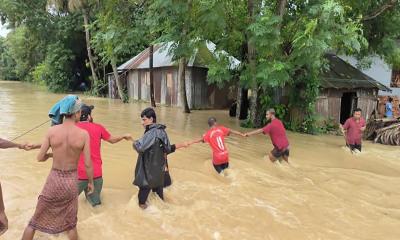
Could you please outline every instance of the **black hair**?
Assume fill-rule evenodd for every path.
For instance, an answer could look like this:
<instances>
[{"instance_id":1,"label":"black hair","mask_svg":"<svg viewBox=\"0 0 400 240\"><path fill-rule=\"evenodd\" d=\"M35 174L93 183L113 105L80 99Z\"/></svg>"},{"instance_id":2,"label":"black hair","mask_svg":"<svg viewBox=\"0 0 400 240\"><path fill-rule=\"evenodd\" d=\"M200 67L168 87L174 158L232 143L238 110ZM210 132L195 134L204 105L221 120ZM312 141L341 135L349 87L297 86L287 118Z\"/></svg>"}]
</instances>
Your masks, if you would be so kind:
<instances>
[{"instance_id":1,"label":"black hair","mask_svg":"<svg viewBox=\"0 0 400 240\"><path fill-rule=\"evenodd\" d=\"M209 127L210 127L214 126L217 121L215 117L209 117L208 122Z\"/></svg>"},{"instance_id":2,"label":"black hair","mask_svg":"<svg viewBox=\"0 0 400 240\"><path fill-rule=\"evenodd\" d=\"M354 109L353 113L358 112L362 112L361 108L358 108Z\"/></svg>"},{"instance_id":3,"label":"black hair","mask_svg":"<svg viewBox=\"0 0 400 240\"><path fill-rule=\"evenodd\" d=\"M149 118L153 118L153 123L156 123L156 114L153 108L150 107L145 109L141 112L141 116L142 118L145 117L151 119Z\"/></svg>"},{"instance_id":4,"label":"black hair","mask_svg":"<svg viewBox=\"0 0 400 240\"><path fill-rule=\"evenodd\" d=\"M393 100L392 96L391 98L390 96L388 99L389 102L392 102Z\"/></svg>"}]
</instances>

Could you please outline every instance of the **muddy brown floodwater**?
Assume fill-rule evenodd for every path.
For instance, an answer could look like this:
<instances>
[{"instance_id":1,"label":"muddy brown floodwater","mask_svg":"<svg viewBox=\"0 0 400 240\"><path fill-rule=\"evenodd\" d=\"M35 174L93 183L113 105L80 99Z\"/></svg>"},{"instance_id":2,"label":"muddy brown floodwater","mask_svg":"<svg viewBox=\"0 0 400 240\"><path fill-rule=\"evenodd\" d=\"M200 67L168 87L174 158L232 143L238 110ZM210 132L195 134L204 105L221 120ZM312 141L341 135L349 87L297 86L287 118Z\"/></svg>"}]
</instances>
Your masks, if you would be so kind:
<instances>
[{"instance_id":1,"label":"muddy brown floodwater","mask_svg":"<svg viewBox=\"0 0 400 240\"><path fill-rule=\"evenodd\" d=\"M343 138L334 136L316 136L288 133L291 148L290 165L273 164L266 160L266 152L271 149L270 139L262 135L246 139L233 136L228 138L227 145L230 151L230 168L224 177L215 174L211 164L211 152L207 144L198 144L170 155L169 162L173 185L165 191L166 202L162 202L154 196L150 196L150 207L144 211L137 207L137 188L131 184L137 156L128 141L113 145L103 142L104 179L105 183L102 195L103 205L94 209L85 201L83 194L79 197L78 231L82 240L157 239L299 239L400 239L400 148L365 142L362 153L353 156L343 146ZM35 160L37 151L26 152L12 149L0 151L0 175L10 228L0 239L14 240L19 239L34 210L40 192L51 167L51 160L45 163L39 163ZM48 111L53 104L63 96L48 93L28 84L0 81L0 136L10 139L46 120ZM166 124L169 137L174 144L201 136L207 128L207 118L212 115L222 124L242 131L237 120L228 117L227 111L197 111L185 116L178 108L158 107L157 112L159 122ZM82 96L85 102L96 106L93 114L95 121L105 125L113 135L130 133L136 138L142 135L139 113L147 104L122 104L118 101ZM43 139L48 124L23 137L21 141L39 142ZM37 234L36 239L66 239L65 235L55 236Z\"/></svg>"}]
</instances>

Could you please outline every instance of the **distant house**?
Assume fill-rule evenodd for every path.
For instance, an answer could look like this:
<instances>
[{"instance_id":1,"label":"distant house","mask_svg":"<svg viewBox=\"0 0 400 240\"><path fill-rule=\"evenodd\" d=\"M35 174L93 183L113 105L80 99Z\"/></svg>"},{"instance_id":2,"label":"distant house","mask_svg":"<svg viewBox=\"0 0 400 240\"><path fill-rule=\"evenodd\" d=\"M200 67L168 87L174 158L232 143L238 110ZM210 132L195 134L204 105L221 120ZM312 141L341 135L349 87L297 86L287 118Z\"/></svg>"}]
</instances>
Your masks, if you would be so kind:
<instances>
[{"instance_id":1,"label":"distant house","mask_svg":"<svg viewBox=\"0 0 400 240\"><path fill-rule=\"evenodd\" d=\"M338 123L344 123L345 120L352 115L352 111L356 108L361 108L363 112L363 116L367 119L370 117L372 112L377 109L378 99L378 92L389 94L391 89L378 81L367 75L339 57L333 54L325 54L330 68L321 75L321 85L320 94L316 103L316 113L326 118L330 118L334 120Z\"/></svg>"},{"instance_id":2,"label":"distant house","mask_svg":"<svg viewBox=\"0 0 400 240\"><path fill-rule=\"evenodd\" d=\"M189 107L195 109L202 109L215 108L217 109L229 107L235 99L236 90L232 87L226 86L220 89L216 85L207 83L208 75L207 76L208 69L206 66L207 56L209 57L216 53L216 45L208 41L204 47L196 50L194 55L189 59L186 70L186 90ZM178 63L174 61L170 51L173 43L154 44L153 61L153 73L155 97L156 103L174 106L180 106L180 85L178 79ZM136 56L118 67L118 71L125 77L129 98L133 100L137 100L150 101L150 82L149 59L149 47ZM112 74L109 77L109 82L110 96L115 95L115 86ZM240 63L236 58L229 57L231 68L237 67Z\"/></svg>"},{"instance_id":3,"label":"distant house","mask_svg":"<svg viewBox=\"0 0 400 240\"><path fill-rule=\"evenodd\" d=\"M389 65L381 58L377 56L371 56L371 64L369 68L365 69L359 69L364 73L369 76L375 79L379 82L389 87L391 91L379 91L379 101L378 112L381 117L383 117L385 113L385 104L389 96L393 98L394 112L395 116L400 116L399 106L400 102L400 69L393 68ZM358 64L357 58L346 56L341 57L356 68Z\"/></svg>"}]
</instances>

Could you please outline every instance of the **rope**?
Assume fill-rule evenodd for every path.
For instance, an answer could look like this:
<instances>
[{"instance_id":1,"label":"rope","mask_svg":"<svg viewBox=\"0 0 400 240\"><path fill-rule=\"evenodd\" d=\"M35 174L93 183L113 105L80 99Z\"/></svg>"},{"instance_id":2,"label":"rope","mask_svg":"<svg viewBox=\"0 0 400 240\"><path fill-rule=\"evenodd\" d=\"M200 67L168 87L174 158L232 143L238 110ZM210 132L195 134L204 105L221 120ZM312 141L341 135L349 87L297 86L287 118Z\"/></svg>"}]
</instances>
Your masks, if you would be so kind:
<instances>
[{"instance_id":1,"label":"rope","mask_svg":"<svg viewBox=\"0 0 400 240\"><path fill-rule=\"evenodd\" d=\"M33 131L37 129L50 121L50 119L42 123L27 131L20 135L19 135L16 137L10 140L11 141L13 141Z\"/></svg>"}]
</instances>

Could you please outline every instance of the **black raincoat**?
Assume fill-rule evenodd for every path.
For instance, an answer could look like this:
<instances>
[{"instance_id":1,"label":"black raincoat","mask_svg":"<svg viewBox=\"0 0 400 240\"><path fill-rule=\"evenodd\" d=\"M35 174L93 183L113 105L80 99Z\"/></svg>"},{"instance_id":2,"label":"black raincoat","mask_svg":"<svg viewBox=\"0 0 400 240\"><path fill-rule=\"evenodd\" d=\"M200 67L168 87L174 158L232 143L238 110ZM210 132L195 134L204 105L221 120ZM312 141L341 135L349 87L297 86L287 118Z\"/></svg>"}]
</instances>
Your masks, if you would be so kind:
<instances>
[{"instance_id":1,"label":"black raincoat","mask_svg":"<svg viewBox=\"0 0 400 240\"><path fill-rule=\"evenodd\" d=\"M147 126L144 134L141 138L134 142L133 147L138 153L138 157L135 170L135 177L133 184L139 187L157 188L164 186L164 180L166 164L166 155L175 151L175 145L171 145L168 138L167 134L165 130L166 126L159 124L152 124Z\"/></svg>"}]
</instances>

